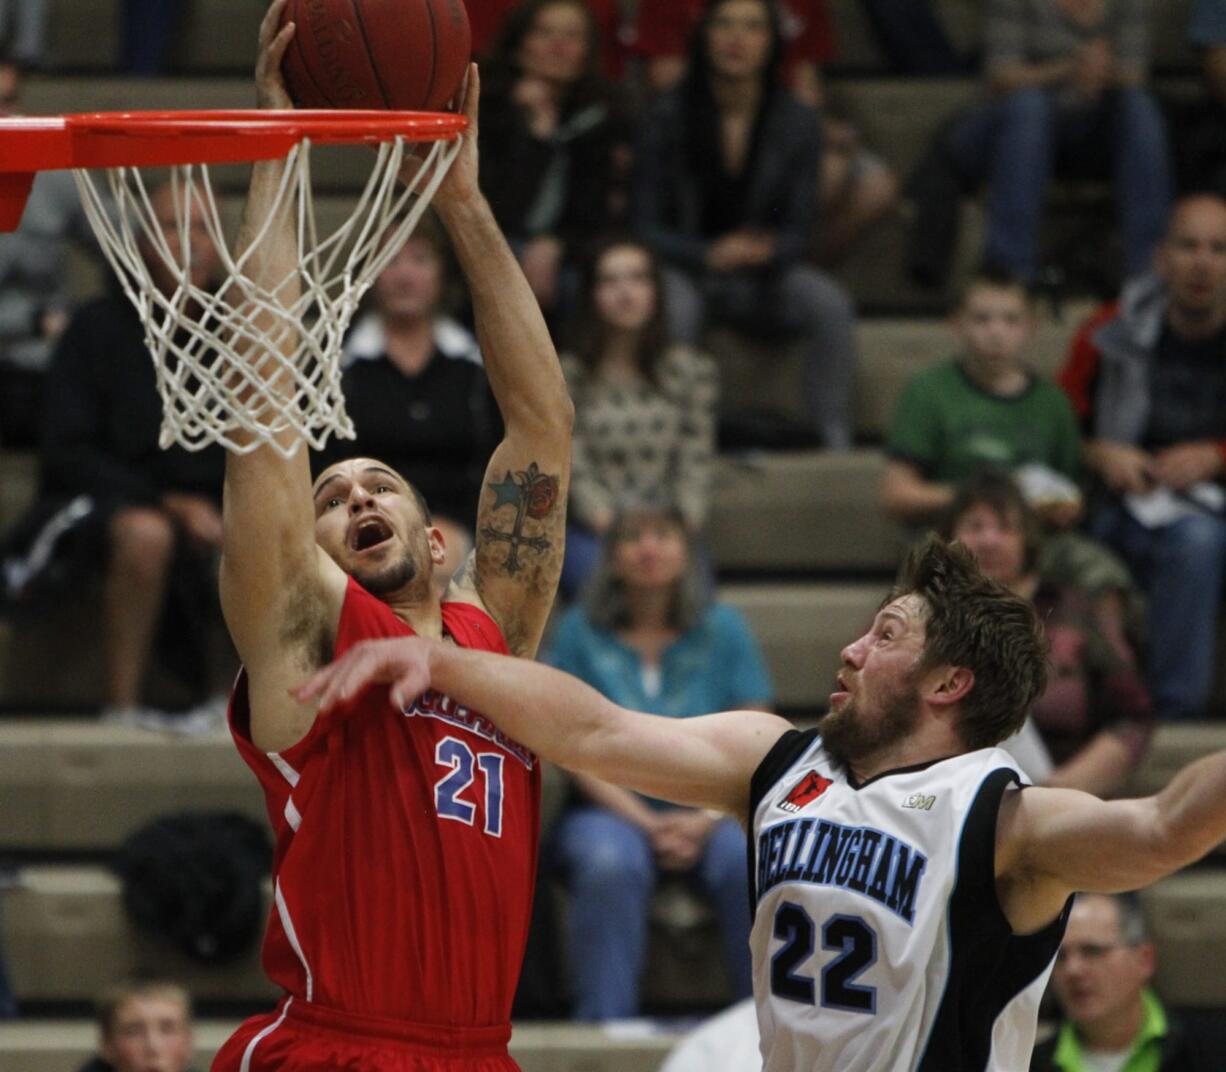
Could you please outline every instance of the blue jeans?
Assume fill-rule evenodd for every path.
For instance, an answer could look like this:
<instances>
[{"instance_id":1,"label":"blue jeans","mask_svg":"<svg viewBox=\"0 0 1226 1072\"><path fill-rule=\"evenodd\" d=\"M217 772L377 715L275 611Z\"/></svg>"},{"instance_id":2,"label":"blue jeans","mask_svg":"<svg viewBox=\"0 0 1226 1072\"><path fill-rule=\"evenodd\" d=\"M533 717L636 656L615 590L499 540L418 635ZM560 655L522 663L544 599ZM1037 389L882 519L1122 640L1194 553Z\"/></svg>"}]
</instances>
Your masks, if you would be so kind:
<instances>
[{"instance_id":1,"label":"blue jeans","mask_svg":"<svg viewBox=\"0 0 1226 1072\"><path fill-rule=\"evenodd\" d=\"M554 850L565 872L572 897L569 922L570 953L575 1000L574 1018L584 1021L633 1017L639 1012L639 982L645 959L649 903L658 876L653 851L647 837L636 826L603 809L585 805L571 810L559 822L554 837ZM748 996L751 991L746 845L744 832L731 819L717 823L693 874L716 905L736 998Z\"/></svg>"},{"instance_id":2,"label":"blue jeans","mask_svg":"<svg viewBox=\"0 0 1226 1072\"><path fill-rule=\"evenodd\" d=\"M1086 107L1071 108L1061 103L1053 90L1021 89L997 101L973 110L954 125L948 137L949 148L966 181L989 181L987 242L984 256L985 262L1010 271L1030 283L1038 269L1040 223L1050 179L1059 162L1077 173L1102 170L1101 162L1107 160L1124 241L1126 274L1132 275L1149 269L1155 248L1164 231L1171 204L1173 183L1171 155L1164 120L1152 96L1143 88L1118 88Z\"/></svg>"},{"instance_id":3,"label":"blue jeans","mask_svg":"<svg viewBox=\"0 0 1226 1072\"><path fill-rule=\"evenodd\" d=\"M1213 684L1216 635L1226 561L1226 520L1209 514L1190 516L1161 529L1146 529L1120 505L1109 506L1092 517L1091 533L1117 550L1127 561L1148 598L1148 662L1147 677L1157 717L1168 719L1201 717Z\"/></svg>"}]
</instances>

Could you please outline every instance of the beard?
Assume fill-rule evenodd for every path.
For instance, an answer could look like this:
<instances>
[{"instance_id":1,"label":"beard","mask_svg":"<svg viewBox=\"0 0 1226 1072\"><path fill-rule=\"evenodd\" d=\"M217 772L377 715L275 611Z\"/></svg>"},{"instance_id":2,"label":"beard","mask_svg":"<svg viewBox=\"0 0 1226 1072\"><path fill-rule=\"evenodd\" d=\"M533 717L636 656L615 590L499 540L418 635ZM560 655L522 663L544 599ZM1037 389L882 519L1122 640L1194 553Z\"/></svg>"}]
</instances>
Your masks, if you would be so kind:
<instances>
[{"instance_id":1,"label":"beard","mask_svg":"<svg viewBox=\"0 0 1226 1072\"><path fill-rule=\"evenodd\" d=\"M909 674L903 682L882 698L880 716L870 720L857 706L855 700L849 698L839 710L832 710L817 724L823 747L838 762L847 769L855 761L891 746L912 732L919 720L920 698L914 675Z\"/></svg>"},{"instance_id":2,"label":"beard","mask_svg":"<svg viewBox=\"0 0 1226 1072\"><path fill-rule=\"evenodd\" d=\"M352 575L356 581L372 595L379 597L398 591L411 585L418 575L418 567L411 551L407 550L402 558L377 569L363 570L353 570Z\"/></svg>"}]
</instances>

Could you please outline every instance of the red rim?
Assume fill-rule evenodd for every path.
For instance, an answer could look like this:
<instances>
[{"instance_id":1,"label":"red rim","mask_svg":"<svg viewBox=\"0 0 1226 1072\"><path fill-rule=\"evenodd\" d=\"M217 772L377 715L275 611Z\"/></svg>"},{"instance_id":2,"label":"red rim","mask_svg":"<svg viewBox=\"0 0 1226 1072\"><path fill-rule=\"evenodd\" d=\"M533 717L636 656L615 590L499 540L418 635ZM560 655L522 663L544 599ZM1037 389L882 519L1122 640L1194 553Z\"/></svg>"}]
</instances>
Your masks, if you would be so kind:
<instances>
[{"instance_id":1,"label":"red rim","mask_svg":"<svg viewBox=\"0 0 1226 1072\"><path fill-rule=\"evenodd\" d=\"M467 127L465 116L447 113L367 110L249 110L221 110L85 113L43 118L29 117L0 119L0 231L11 231L18 225L34 173L45 170L167 166L206 163L238 163L282 157L305 138L324 144L378 144L400 137L414 141L455 140Z\"/></svg>"}]
</instances>

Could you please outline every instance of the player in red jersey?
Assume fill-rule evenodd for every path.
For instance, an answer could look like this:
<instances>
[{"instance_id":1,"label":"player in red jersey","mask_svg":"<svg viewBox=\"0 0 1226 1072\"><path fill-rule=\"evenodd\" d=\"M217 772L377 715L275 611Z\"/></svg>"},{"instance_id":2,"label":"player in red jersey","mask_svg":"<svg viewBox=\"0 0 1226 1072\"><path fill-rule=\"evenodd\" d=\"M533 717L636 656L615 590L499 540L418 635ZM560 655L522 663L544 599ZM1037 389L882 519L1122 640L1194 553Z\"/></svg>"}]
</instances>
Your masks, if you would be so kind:
<instances>
[{"instance_id":1,"label":"player in red jersey","mask_svg":"<svg viewBox=\"0 0 1226 1072\"><path fill-rule=\"evenodd\" d=\"M463 103L470 125L463 150L434 200L471 287L480 341L507 433L491 459L479 508L475 549L440 603L431 576L444 557L442 538L412 487L379 461L360 457L331 466L312 484L305 448L287 461L269 447L227 457L221 590L226 620L244 665L231 701L230 722L237 747L262 784L275 837L272 910L263 952L264 970L285 994L274 1012L248 1020L217 1054L213 1072L460 1069L514 1069L506 1048L510 1010L527 933L537 853L539 766L533 754L499 732L480 714L431 691L398 709L383 689L347 706L347 718L318 718L290 698L288 687L363 639L419 635L473 648L531 657L537 648L560 573L573 412L553 347L530 290L477 187L477 76L473 69ZM262 27L257 84L263 107L288 107L279 62L294 30L276 30L284 1L273 4ZM275 245L259 247L256 273L278 280L296 260L292 228L281 227ZM243 226L265 220L281 163L256 165Z\"/></svg>"}]
</instances>

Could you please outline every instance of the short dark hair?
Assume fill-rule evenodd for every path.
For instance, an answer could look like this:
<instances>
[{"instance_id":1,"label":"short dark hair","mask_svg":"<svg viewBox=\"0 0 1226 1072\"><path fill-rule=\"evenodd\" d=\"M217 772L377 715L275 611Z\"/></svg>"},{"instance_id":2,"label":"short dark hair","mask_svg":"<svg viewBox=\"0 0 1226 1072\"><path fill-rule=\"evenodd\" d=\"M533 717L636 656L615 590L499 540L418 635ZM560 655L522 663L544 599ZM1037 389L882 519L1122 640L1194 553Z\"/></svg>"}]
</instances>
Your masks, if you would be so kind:
<instances>
[{"instance_id":1,"label":"short dark hair","mask_svg":"<svg viewBox=\"0 0 1226 1072\"><path fill-rule=\"evenodd\" d=\"M986 264L979 267L962 286L958 293L955 310L964 309L971 294L978 289L1013 290L1021 294L1028 308L1034 305L1034 292L1024 279L1012 271L992 264Z\"/></svg>"},{"instance_id":2,"label":"short dark hair","mask_svg":"<svg viewBox=\"0 0 1226 1072\"><path fill-rule=\"evenodd\" d=\"M1031 603L985 575L966 546L931 536L909 553L892 598L915 594L926 604L925 643L919 666L921 672L943 665L965 667L974 674L974 684L962 701L959 731L965 746L971 750L993 746L1019 730L1029 710L1045 689L1048 671L1048 650L1044 631Z\"/></svg>"},{"instance_id":3,"label":"short dark hair","mask_svg":"<svg viewBox=\"0 0 1226 1072\"><path fill-rule=\"evenodd\" d=\"M1015 480L1006 472L994 469L985 469L967 479L957 486L954 499L944 517L939 532L947 541L952 540L958 523L969 511L978 506L987 506L1002 520L1016 514L1022 532L1024 553L1023 569L1028 575L1036 569L1041 548L1042 534L1037 515L1023 495Z\"/></svg>"}]
</instances>

